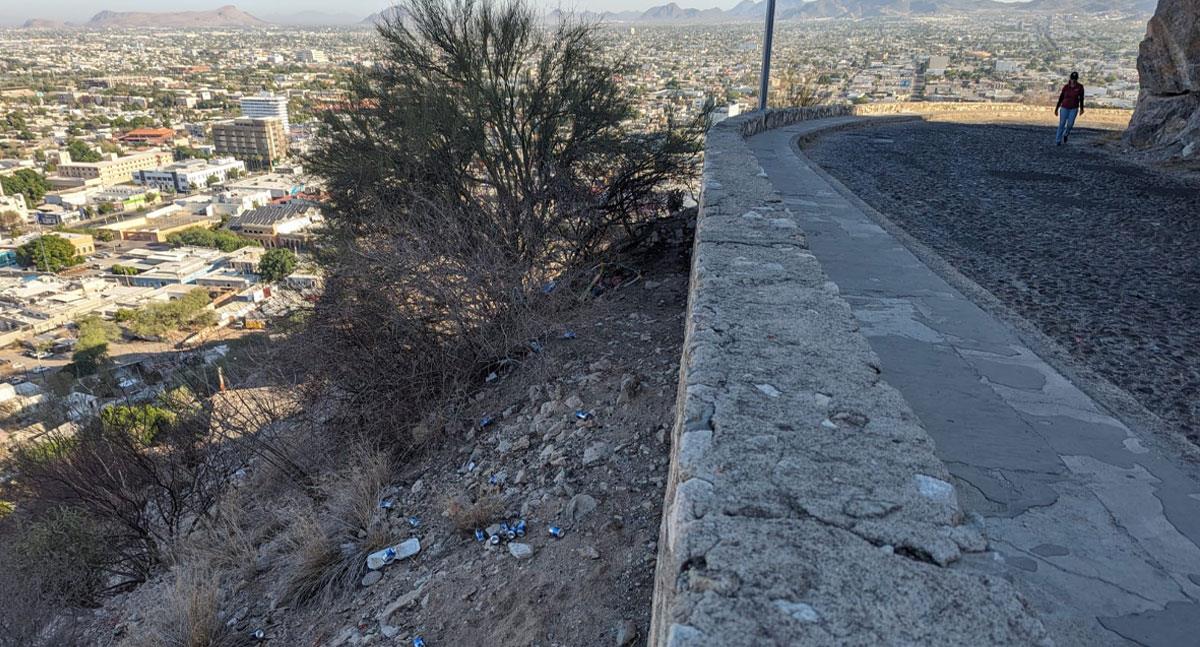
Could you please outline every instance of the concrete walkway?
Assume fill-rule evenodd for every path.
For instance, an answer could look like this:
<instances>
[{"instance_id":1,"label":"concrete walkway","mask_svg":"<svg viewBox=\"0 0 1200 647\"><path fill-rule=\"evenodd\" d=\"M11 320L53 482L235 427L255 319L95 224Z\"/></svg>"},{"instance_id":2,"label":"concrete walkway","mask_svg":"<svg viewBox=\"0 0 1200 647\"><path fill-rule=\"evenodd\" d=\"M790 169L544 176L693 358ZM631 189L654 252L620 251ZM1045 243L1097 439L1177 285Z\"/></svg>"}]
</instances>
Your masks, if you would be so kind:
<instances>
[{"instance_id":1,"label":"concrete walkway","mask_svg":"<svg viewBox=\"0 0 1200 647\"><path fill-rule=\"evenodd\" d=\"M984 310L918 259L793 147L797 136L847 122L843 118L808 122L758 135L748 140L762 166L807 235L811 249L849 303L882 364L883 377L903 394L937 443L939 455L956 478L960 501L990 539L989 552L968 556L954 568L976 569L1010 578L1037 607L1058 645L1200 645L1200 467L1181 457L1178 448L1123 424L1022 343L1012 328Z\"/></svg>"}]
</instances>

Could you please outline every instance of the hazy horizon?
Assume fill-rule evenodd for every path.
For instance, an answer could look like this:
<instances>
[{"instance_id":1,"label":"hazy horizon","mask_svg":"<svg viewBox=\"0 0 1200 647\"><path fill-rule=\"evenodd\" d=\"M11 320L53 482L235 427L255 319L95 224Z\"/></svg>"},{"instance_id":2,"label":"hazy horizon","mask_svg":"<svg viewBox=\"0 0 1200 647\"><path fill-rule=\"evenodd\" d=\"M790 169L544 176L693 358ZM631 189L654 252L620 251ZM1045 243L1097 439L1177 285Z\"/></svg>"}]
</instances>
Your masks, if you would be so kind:
<instances>
[{"instance_id":1,"label":"hazy horizon","mask_svg":"<svg viewBox=\"0 0 1200 647\"><path fill-rule=\"evenodd\" d=\"M83 23L102 10L155 12L204 11L231 4L259 18L266 20L308 12L314 12L334 16L344 14L362 19L395 3L378 0L344 0L332 8L327 0L292 0L284 5L274 0L179 0L166 10L161 2L150 0L44 0L35 6L31 5L0 7L0 26L19 25L30 19L43 19ZM589 2L556 2L545 0L533 0L535 4L549 8L558 7L580 11L642 11L674 1L682 7L705 9L713 7L728 9L738 4L741 0L604 0Z\"/></svg>"}]
</instances>

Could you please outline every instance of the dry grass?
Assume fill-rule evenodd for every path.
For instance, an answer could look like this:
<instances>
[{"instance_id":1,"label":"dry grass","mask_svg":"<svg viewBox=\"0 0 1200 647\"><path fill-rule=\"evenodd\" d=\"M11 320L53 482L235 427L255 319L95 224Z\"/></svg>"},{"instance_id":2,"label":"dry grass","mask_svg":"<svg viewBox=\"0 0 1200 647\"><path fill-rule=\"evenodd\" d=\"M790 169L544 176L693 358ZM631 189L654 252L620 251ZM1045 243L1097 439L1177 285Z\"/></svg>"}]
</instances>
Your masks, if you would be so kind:
<instances>
[{"instance_id":1,"label":"dry grass","mask_svg":"<svg viewBox=\"0 0 1200 647\"><path fill-rule=\"evenodd\" d=\"M237 631L225 624L220 615L221 598L219 580L211 570L206 568L177 568L175 578L161 607L149 615L150 621L142 635L135 638L134 643L142 647L238 647L252 643L250 636Z\"/></svg>"},{"instance_id":2,"label":"dry grass","mask_svg":"<svg viewBox=\"0 0 1200 647\"><path fill-rule=\"evenodd\" d=\"M446 515L459 530L468 531L489 525L503 513L503 507L499 499L491 495L485 495L472 502L466 495L459 495L446 498Z\"/></svg>"},{"instance_id":3,"label":"dry grass","mask_svg":"<svg viewBox=\"0 0 1200 647\"><path fill-rule=\"evenodd\" d=\"M393 538L384 523L379 503L395 472L395 463L386 452L359 449L354 452L348 466L325 481L319 489L324 504L298 513L285 536L285 549L291 556L285 578L284 598L299 603L319 599L327 600L337 591L353 587L365 570L366 556L388 545Z\"/></svg>"}]
</instances>

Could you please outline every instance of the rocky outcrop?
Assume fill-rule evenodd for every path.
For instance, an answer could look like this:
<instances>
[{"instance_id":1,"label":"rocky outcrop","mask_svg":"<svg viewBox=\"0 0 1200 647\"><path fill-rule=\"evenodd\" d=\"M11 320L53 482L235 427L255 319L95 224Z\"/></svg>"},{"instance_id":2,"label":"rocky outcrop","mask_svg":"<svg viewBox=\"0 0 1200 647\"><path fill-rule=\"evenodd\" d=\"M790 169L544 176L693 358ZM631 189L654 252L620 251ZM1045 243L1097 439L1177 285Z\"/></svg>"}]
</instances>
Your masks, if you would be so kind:
<instances>
[{"instance_id":1,"label":"rocky outcrop","mask_svg":"<svg viewBox=\"0 0 1200 647\"><path fill-rule=\"evenodd\" d=\"M1146 36L1140 46L1138 61L1141 91L1136 110L1125 136L1127 142L1135 146L1160 151L1163 157L1200 158L1200 0L1160 0L1155 14L1149 22Z\"/></svg>"}]
</instances>

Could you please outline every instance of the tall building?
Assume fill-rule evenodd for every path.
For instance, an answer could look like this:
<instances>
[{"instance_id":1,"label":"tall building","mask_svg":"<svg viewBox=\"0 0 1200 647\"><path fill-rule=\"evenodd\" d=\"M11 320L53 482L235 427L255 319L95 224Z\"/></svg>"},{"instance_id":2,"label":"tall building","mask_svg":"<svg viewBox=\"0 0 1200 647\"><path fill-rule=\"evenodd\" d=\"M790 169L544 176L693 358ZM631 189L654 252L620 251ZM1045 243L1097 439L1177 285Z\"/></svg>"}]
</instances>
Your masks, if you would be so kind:
<instances>
[{"instance_id":1,"label":"tall building","mask_svg":"<svg viewBox=\"0 0 1200 647\"><path fill-rule=\"evenodd\" d=\"M276 117L280 118L286 134L290 127L288 116L287 98L278 96L264 94L264 95L242 97L240 101L243 116L260 118L267 117Z\"/></svg>"},{"instance_id":2,"label":"tall building","mask_svg":"<svg viewBox=\"0 0 1200 647\"><path fill-rule=\"evenodd\" d=\"M248 168L257 170L271 167L287 155L288 147L287 133L280 118L276 117L253 118L247 117L223 123L213 124L212 129L212 137L216 154L231 156L245 162Z\"/></svg>"}]
</instances>

